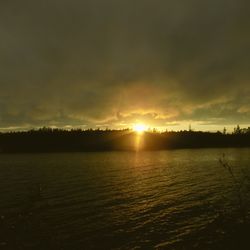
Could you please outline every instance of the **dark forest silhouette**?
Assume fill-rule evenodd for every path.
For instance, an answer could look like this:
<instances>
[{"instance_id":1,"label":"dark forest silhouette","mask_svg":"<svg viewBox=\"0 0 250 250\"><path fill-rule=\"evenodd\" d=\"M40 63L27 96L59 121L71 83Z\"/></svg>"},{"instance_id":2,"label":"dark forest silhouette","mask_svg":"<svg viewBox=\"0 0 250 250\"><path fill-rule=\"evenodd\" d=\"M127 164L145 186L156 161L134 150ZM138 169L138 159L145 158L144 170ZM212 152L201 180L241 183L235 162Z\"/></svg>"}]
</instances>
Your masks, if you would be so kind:
<instances>
[{"instance_id":1,"label":"dark forest silhouette","mask_svg":"<svg viewBox=\"0 0 250 250\"><path fill-rule=\"evenodd\" d=\"M119 130L91 130L93 129L85 130L77 129L68 131L59 129L44 128L22 132L16 132L0 133L0 152L5 153L30 152L72 152L91 151L140 150L159 150L170 149L193 148L226 147L250 147L250 128L242 129L238 126L237 126L232 134L227 134L225 130L216 132L217 133L196 131L162 132L151 131L145 132L141 135L129 129Z\"/></svg>"}]
</instances>

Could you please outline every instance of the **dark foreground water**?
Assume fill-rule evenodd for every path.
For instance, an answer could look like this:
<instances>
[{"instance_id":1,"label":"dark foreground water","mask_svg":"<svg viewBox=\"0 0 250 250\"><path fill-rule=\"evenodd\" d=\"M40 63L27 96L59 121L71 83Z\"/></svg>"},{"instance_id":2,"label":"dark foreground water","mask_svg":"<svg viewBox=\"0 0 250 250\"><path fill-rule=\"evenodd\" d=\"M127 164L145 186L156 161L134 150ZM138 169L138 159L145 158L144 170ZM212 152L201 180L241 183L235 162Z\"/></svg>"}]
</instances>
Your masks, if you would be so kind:
<instances>
[{"instance_id":1,"label":"dark foreground water","mask_svg":"<svg viewBox=\"0 0 250 250\"><path fill-rule=\"evenodd\" d=\"M250 149L203 149L199 150L185 150L150 152L116 152L94 153L0 155L0 249L155 249L249 249L248 239L249 229L248 215L249 209L249 194L250 158ZM224 152L228 162L232 167L236 180L217 162ZM237 181L243 181L240 190Z\"/></svg>"}]
</instances>

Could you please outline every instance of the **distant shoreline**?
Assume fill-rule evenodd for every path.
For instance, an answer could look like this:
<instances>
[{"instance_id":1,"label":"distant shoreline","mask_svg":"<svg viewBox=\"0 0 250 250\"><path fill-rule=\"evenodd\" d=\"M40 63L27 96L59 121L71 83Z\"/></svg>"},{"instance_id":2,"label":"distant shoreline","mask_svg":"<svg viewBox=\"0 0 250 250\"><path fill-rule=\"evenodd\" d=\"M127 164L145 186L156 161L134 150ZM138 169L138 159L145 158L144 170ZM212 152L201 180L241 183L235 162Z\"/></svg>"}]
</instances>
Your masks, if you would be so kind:
<instances>
[{"instance_id":1,"label":"distant shoreline","mask_svg":"<svg viewBox=\"0 0 250 250\"><path fill-rule=\"evenodd\" d=\"M165 132L161 133L157 132L146 132L139 134L130 130L71 130L71 131L55 129L44 128L37 130L33 130L25 132L16 132L0 133L0 153L49 153L72 152L96 152L119 151L155 151L160 150L183 149L216 148L245 148L250 147L250 131L239 131L236 133L228 134L219 132L215 133L208 132L194 131Z\"/></svg>"},{"instance_id":2,"label":"distant shoreline","mask_svg":"<svg viewBox=\"0 0 250 250\"><path fill-rule=\"evenodd\" d=\"M250 146L239 147L235 147L231 146L233 147L211 147L183 148L171 148L161 149L141 150L138 151L134 150L99 150L93 151L95 150L89 151L91 150L87 151L35 151L29 152L31 151L9 152L0 152L0 156L9 155L31 155L56 154L72 154L91 153L136 153L134 154L141 152L141 153L152 152L171 151L186 150L193 150L212 149L250 149Z\"/></svg>"}]
</instances>

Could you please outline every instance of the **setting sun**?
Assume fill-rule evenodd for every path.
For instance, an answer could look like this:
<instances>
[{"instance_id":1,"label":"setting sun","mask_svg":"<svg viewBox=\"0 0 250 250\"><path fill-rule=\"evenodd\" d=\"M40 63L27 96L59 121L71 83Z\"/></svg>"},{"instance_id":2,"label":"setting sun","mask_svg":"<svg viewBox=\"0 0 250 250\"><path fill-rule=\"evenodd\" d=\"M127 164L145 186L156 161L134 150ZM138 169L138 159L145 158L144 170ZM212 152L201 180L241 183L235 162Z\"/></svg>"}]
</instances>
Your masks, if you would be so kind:
<instances>
[{"instance_id":1,"label":"setting sun","mask_svg":"<svg viewBox=\"0 0 250 250\"><path fill-rule=\"evenodd\" d=\"M146 131L147 128L146 125L142 124L136 124L133 126L133 130L137 132L138 133L144 133L142 132Z\"/></svg>"}]
</instances>

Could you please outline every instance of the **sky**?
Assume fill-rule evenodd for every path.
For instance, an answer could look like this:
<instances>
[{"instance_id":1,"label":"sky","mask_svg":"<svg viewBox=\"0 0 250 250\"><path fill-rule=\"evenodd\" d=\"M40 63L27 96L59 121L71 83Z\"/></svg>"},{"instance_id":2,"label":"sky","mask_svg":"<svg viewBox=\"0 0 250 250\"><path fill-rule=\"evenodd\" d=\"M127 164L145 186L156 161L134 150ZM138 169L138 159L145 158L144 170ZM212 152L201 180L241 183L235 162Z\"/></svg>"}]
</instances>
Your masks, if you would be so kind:
<instances>
[{"instance_id":1,"label":"sky","mask_svg":"<svg viewBox=\"0 0 250 250\"><path fill-rule=\"evenodd\" d=\"M46 126L64 128L125 128L137 123L144 123L151 127L172 130L188 129L190 123L193 129L210 131L221 130L226 126L229 130L238 124L244 127L250 126L250 17L249 12L250 2L246 0L45 0L14 0L10 1L2 0L0 7L0 130L22 130Z\"/></svg>"}]
</instances>

